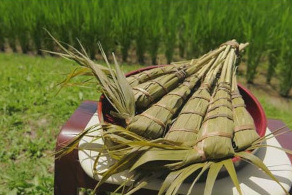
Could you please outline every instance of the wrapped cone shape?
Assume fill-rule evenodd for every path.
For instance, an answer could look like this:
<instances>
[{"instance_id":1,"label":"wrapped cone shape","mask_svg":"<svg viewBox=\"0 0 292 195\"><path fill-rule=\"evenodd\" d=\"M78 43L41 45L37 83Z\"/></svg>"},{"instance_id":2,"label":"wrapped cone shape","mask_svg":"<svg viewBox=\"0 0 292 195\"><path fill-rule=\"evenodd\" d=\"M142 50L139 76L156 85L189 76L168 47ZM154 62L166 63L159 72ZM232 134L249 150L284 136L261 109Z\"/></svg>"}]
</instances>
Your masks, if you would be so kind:
<instances>
[{"instance_id":1,"label":"wrapped cone shape","mask_svg":"<svg viewBox=\"0 0 292 195\"><path fill-rule=\"evenodd\" d=\"M231 99L231 74L235 61L235 53L232 48L231 51L228 55L227 60L225 61L223 69L217 86L213 94L203 123L198 135L198 138L196 146L204 151L204 159L209 160L220 159L230 157L234 155L234 150L232 144L233 132L234 128L232 108Z\"/></svg>"},{"instance_id":2,"label":"wrapped cone shape","mask_svg":"<svg viewBox=\"0 0 292 195\"><path fill-rule=\"evenodd\" d=\"M241 151L245 149L250 146L253 142L259 138L259 136L256 130L255 124L253 119L250 114L246 109L246 106L244 101L242 97L239 92L236 80L235 73L234 75L233 82L232 103L233 110L234 130L234 134L233 141L235 146L235 150L237 151Z\"/></svg>"},{"instance_id":3,"label":"wrapped cone shape","mask_svg":"<svg viewBox=\"0 0 292 195\"><path fill-rule=\"evenodd\" d=\"M214 62L214 66L212 66L212 70L210 70L204 80L199 89L195 91L191 97L184 106L178 116L174 123L168 132L165 137L166 139L178 142L186 146L193 146L197 141L197 136L208 107L210 99L210 94L211 86L217 74L221 69L223 63L230 48L231 47L227 47L224 52L222 52Z\"/></svg>"},{"instance_id":4,"label":"wrapped cone shape","mask_svg":"<svg viewBox=\"0 0 292 195\"><path fill-rule=\"evenodd\" d=\"M191 63L189 66L184 69L178 70L177 72L165 75L133 87L134 94L136 107L141 110L145 110L150 104L154 103L163 96L178 86L180 82L183 82L185 78L189 77L191 75L196 73L200 68L206 64L211 60L219 55L226 47L226 44L217 49L208 53L208 54L203 56L197 60Z\"/></svg>"},{"instance_id":5,"label":"wrapped cone shape","mask_svg":"<svg viewBox=\"0 0 292 195\"><path fill-rule=\"evenodd\" d=\"M196 73L187 78L185 81L176 88L164 96L156 103L151 106L141 114L135 116L128 126L127 129L149 139L153 139L161 137L167 129L168 126L173 118L177 113L177 112L185 102L200 78L205 74L212 63L207 65Z\"/></svg>"}]
</instances>

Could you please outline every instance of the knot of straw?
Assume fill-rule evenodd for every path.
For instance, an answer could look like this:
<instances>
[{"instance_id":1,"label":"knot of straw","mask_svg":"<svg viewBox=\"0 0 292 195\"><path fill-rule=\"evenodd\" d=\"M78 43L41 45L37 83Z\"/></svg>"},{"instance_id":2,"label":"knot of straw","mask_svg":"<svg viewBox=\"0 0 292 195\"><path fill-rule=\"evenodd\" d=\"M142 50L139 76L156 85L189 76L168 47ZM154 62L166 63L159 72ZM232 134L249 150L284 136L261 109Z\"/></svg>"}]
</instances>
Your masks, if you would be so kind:
<instances>
[{"instance_id":1,"label":"knot of straw","mask_svg":"<svg viewBox=\"0 0 292 195\"><path fill-rule=\"evenodd\" d=\"M146 113L143 113L139 115L142 116L143 116L152 120L157 124L160 125L164 130L166 128L166 124L160 120L151 115L150 115Z\"/></svg>"},{"instance_id":2,"label":"knot of straw","mask_svg":"<svg viewBox=\"0 0 292 195\"><path fill-rule=\"evenodd\" d=\"M205 154L204 150L196 146L193 146L193 149L197 151L199 153L199 157L200 156L202 161L205 161L207 159Z\"/></svg>"},{"instance_id":3,"label":"knot of straw","mask_svg":"<svg viewBox=\"0 0 292 195\"><path fill-rule=\"evenodd\" d=\"M231 40L229 41L228 41L220 45L220 47L225 45L228 46L228 45L235 49L237 55L239 52L239 46L240 46L238 42L235 40Z\"/></svg>"},{"instance_id":4,"label":"knot of straw","mask_svg":"<svg viewBox=\"0 0 292 195\"><path fill-rule=\"evenodd\" d=\"M205 89L209 91L211 87L209 83L205 82L201 84L203 85L200 86L201 89Z\"/></svg>"},{"instance_id":5,"label":"knot of straw","mask_svg":"<svg viewBox=\"0 0 292 195\"><path fill-rule=\"evenodd\" d=\"M149 98L152 103L154 100L152 96L149 92L142 88L138 87L133 87L133 89L139 91L144 94Z\"/></svg>"},{"instance_id":6,"label":"knot of straw","mask_svg":"<svg viewBox=\"0 0 292 195\"><path fill-rule=\"evenodd\" d=\"M201 142L206 139L211 137L215 137L219 136L222 137L231 138L229 139L233 138L233 134L224 132L211 132L213 133L209 133L203 136L199 139L198 138L197 143Z\"/></svg>"},{"instance_id":7,"label":"knot of straw","mask_svg":"<svg viewBox=\"0 0 292 195\"><path fill-rule=\"evenodd\" d=\"M162 84L155 80L153 80L152 83L156 83L157 84L164 90L165 94L167 94L169 92L167 88Z\"/></svg>"},{"instance_id":8,"label":"knot of straw","mask_svg":"<svg viewBox=\"0 0 292 195\"><path fill-rule=\"evenodd\" d=\"M187 74L184 70L180 70L175 73L177 77L181 80L185 78L187 75Z\"/></svg>"},{"instance_id":9,"label":"knot of straw","mask_svg":"<svg viewBox=\"0 0 292 195\"><path fill-rule=\"evenodd\" d=\"M247 130L252 130L256 129L255 125L253 124L246 124L248 125L243 125L237 126L234 128L234 132L242 131Z\"/></svg>"},{"instance_id":10,"label":"knot of straw","mask_svg":"<svg viewBox=\"0 0 292 195\"><path fill-rule=\"evenodd\" d=\"M242 96L240 94L236 93L232 93L231 95L232 99L238 98L242 98Z\"/></svg>"}]
</instances>

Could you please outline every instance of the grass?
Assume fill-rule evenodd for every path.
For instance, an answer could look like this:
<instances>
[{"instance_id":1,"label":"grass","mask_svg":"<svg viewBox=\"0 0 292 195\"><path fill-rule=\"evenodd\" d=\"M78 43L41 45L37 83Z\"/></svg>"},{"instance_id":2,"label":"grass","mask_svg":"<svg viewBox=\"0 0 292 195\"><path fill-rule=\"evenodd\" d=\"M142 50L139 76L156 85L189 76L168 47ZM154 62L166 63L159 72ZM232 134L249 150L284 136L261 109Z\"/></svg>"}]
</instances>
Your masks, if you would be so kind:
<instances>
[{"instance_id":1,"label":"grass","mask_svg":"<svg viewBox=\"0 0 292 195\"><path fill-rule=\"evenodd\" d=\"M75 67L73 62L67 61L59 58L45 57L38 57L16 54L0 54L0 95L0 127L1 131L0 138L0 170L2 170L0 176L0 194L53 194L53 159L52 154L54 151L55 141L61 127L83 100L89 99L98 101L99 95L94 88L90 89L74 87L64 89L56 96L57 90L55 86L64 78L64 74L68 73ZM278 104L272 104L267 94L263 93L255 94L262 104L268 117L273 118L278 118L284 121L292 128L292 112L288 109L284 109ZM125 72L138 68L141 66L127 65L123 66ZM290 101L289 105L292 106Z\"/></svg>"},{"instance_id":2,"label":"grass","mask_svg":"<svg viewBox=\"0 0 292 195\"><path fill-rule=\"evenodd\" d=\"M0 126L1 130L0 139L0 168L2 172L0 176L0 194L5 194L10 191L13 194L52 194L53 186L53 159L52 154L54 150L56 137L62 125L70 116L82 101L86 99L98 100L99 95L94 89L90 90L83 88L72 87L64 89L56 96L57 91L56 84L64 78L63 74L68 73L74 68L73 63L59 58L45 57L36 57L14 54L0 54L0 66L1 70L0 75L0 89L1 93L0 100ZM130 68L137 68L136 65Z\"/></svg>"}]
</instances>

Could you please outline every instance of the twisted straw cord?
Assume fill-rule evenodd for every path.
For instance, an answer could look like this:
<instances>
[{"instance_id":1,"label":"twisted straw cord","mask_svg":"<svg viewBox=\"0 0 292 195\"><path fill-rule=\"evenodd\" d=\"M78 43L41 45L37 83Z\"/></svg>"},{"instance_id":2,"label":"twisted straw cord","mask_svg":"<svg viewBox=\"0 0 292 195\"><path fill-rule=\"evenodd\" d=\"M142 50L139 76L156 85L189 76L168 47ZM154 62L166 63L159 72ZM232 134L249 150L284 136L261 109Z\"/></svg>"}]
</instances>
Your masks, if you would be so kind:
<instances>
[{"instance_id":1,"label":"twisted straw cord","mask_svg":"<svg viewBox=\"0 0 292 195\"><path fill-rule=\"evenodd\" d=\"M213 133L209 133L203 136L199 139L198 139L196 143L198 143L202 141L207 138L217 136L229 138L231 138L229 139L233 138L233 133L231 134L232 133L217 132L211 132Z\"/></svg>"},{"instance_id":2,"label":"twisted straw cord","mask_svg":"<svg viewBox=\"0 0 292 195\"><path fill-rule=\"evenodd\" d=\"M217 93L219 90L226 91L224 92L230 93L230 89L229 89L225 87L218 87L217 89Z\"/></svg>"},{"instance_id":3,"label":"twisted straw cord","mask_svg":"<svg viewBox=\"0 0 292 195\"><path fill-rule=\"evenodd\" d=\"M146 75L150 80L151 78L151 77L147 71L143 71L141 74L142 76L142 74Z\"/></svg>"},{"instance_id":4,"label":"twisted straw cord","mask_svg":"<svg viewBox=\"0 0 292 195\"><path fill-rule=\"evenodd\" d=\"M233 109L240 107L246 107L246 105L244 104L234 104L233 107Z\"/></svg>"},{"instance_id":5,"label":"twisted straw cord","mask_svg":"<svg viewBox=\"0 0 292 195\"><path fill-rule=\"evenodd\" d=\"M221 113L223 114L216 114L211 116L207 116L204 120L203 122L204 124L207 120L212 119L219 117L225 117L233 121L233 117L227 114Z\"/></svg>"},{"instance_id":6,"label":"twisted straw cord","mask_svg":"<svg viewBox=\"0 0 292 195\"><path fill-rule=\"evenodd\" d=\"M248 130L254 130L255 129L255 125L254 124L250 124L248 125L243 125L237 126L234 128L234 132L236 132Z\"/></svg>"},{"instance_id":7,"label":"twisted straw cord","mask_svg":"<svg viewBox=\"0 0 292 195\"><path fill-rule=\"evenodd\" d=\"M158 84L162 89L163 89L166 94L169 92L164 86L157 81L154 80L150 82Z\"/></svg>"},{"instance_id":8,"label":"twisted straw cord","mask_svg":"<svg viewBox=\"0 0 292 195\"><path fill-rule=\"evenodd\" d=\"M221 98L217 98L217 99L210 102L210 105L213 104L218 101L223 99L227 100L231 102L231 98L229 97L219 97Z\"/></svg>"},{"instance_id":9,"label":"twisted straw cord","mask_svg":"<svg viewBox=\"0 0 292 195\"><path fill-rule=\"evenodd\" d=\"M141 83L140 77L137 75L133 75L131 76L138 80L138 83Z\"/></svg>"},{"instance_id":10,"label":"twisted straw cord","mask_svg":"<svg viewBox=\"0 0 292 195\"><path fill-rule=\"evenodd\" d=\"M165 129L166 128L166 124L165 124L160 120L146 113L142 113L142 114L139 115L142 116L143 116L148 118L152 120L159 125Z\"/></svg>"},{"instance_id":11,"label":"twisted straw cord","mask_svg":"<svg viewBox=\"0 0 292 195\"><path fill-rule=\"evenodd\" d=\"M228 41L220 45L220 47L225 45L228 46L228 45L235 49L237 54L239 53L239 46L240 46L235 40L231 40L229 41Z\"/></svg>"},{"instance_id":12,"label":"twisted straw cord","mask_svg":"<svg viewBox=\"0 0 292 195\"><path fill-rule=\"evenodd\" d=\"M196 134L200 131L197 129L193 129L179 128L173 128L169 130L169 134L171 132L180 131L184 132L188 132Z\"/></svg>"},{"instance_id":13,"label":"twisted straw cord","mask_svg":"<svg viewBox=\"0 0 292 195\"><path fill-rule=\"evenodd\" d=\"M220 104L213 107L211 107L206 111L209 112L210 112L220 107L225 107L231 110L234 108L235 107L233 107L228 104Z\"/></svg>"},{"instance_id":14,"label":"twisted straw cord","mask_svg":"<svg viewBox=\"0 0 292 195\"><path fill-rule=\"evenodd\" d=\"M231 95L232 99L239 98L243 97L238 93L232 93Z\"/></svg>"},{"instance_id":15,"label":"twisted straw cord","mask_svg":"<svg viewBox=\"0 0 292 195\"><path fill-rule=\"evenodd\" d=\"M185 78L187 75L187 74L184 70L180 70L175 73L175 74L180 80Z\"/></svg>"},{"instance_id":16,"label":"twisted straw cord","mask_svg":"<svg viewBox=\"0 0 292 195\"><path fill-rule=\"evenodd\" d=\"M197 95L193 96L188 100L190 100L198 98L205 100L209 102L210 100L211 99L203 96Z\"/></svg>"},{"instance_id":17,"label":"twisted straw cord","mask_svg":"<svg viewBox=\"0 0 292 195\"><path fill-rule=\"evenodd\" d=\"M205 116L205 113L203 113L196 111L184 111L179 114L194 114L198 115L202 117Z\"/></svg>"},{"instance_id":18,"label":"twisted straw cord","mask_svg":"<svg viewBox=\"0 0 292 195\"><path fill-rule=\"evenodd\" d=\"M172 114L175 114L175 111L172 109L163 104L159 104L157 103L152 106L155 106L161 107L167 110Z\"/></svg>"},{"instance_id":19,"label":"twisted straw cord","mask_svg":"<svg viewBox=\"0 0 292 195\"><path fill-rule=\"evenodd\" d=\"M183 99L184 100L186 100L186 96L185 98L184 94L174 93L176 92L171 92L166 95L172 95L177 96Z\"/></svg>"},{"instance_id":20,"label":"twisted straw cord","mask_svg":"<svg viewBox=\"0 0 292 195\"><path fill-rule=\"evenodd\" d=\"M201 91L203 89L207 89L205 90L210 91L211 86L210 85L209 83L203 83L200 87Z\"/></svg>"},{"instance_id":21,"label":"twisted straw cord","mask_svg":"<svg viewBox=\"0 0 292 195\"><path fill-rule=\"evenodd\" d=\"M202 161L205 161L206 160L206 156L204 150L200 148L195 145L194 144L193 149L194 149L199 153L199 157L200 156Z\"/></svg>"},{"instance_id":22,"label":"twisted straw cord","mask_svg":"<svg viewBox=\"0 0 292 195\"><path fill-rule=\"evenodd\" d=\"M144 89L142 88L137 87L133 87L133 90L136 90L142 92L144 94L148 97L149 97L150 101L153 102L154 100L150 93Z\"/></svg>"},{"instance_id":23,"label":"twisted straw cord","mask_svg":"<svg viewBox=\"0 0 292 195\"><path fill-rule=\"evenodd\" d=\"M231 89L230 83L222 82L218 84L218 88L222 88Z\"/></svg>"},{"instance_id":24,"label":"twisted straw cord","mask_svg":"<svg viewBox=\"0 0 292 195\"><path fill-rule=\"evenodd\" d=\"M190 86L190 81L186 81L181 84L181 85L185 86L189 88L191 85Z\"/></svg>"},{"instance_id":25,"label":"twisted straw cord","mask_svg":"<svg viewBox=\"0 0 292 195\"><path fill-rule=\"evenodd\" d=\"M160 69L163 73L167 73L166 72L164 67L160 67Z\"/></svg>"}]
</instances>

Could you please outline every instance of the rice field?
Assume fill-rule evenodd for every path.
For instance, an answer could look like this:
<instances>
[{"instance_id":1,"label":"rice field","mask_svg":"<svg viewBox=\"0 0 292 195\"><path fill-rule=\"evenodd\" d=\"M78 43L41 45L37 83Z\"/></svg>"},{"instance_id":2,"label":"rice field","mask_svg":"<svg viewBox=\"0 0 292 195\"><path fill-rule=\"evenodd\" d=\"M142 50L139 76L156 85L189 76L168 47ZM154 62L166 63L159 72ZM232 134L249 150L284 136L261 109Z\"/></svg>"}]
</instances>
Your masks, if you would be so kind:
<instances>
[{"instance_id":1,"label":"rice field","mask_svg":"<svg viewBox=\"0 0 292 195\"><path fill-rule=\"evenodd\" d=\"M245 75L248 82L252 83L257 75L259 66L263 66L266 71L267 83L270 83L275 76L280 79L279 91L283 96L287 96L292 85L292 65L291 60L292 34L291 1L285 0L256 1L250 0L220 0L207 0L201 1L183 0L126 0L122 1L112 0L44 0L40 1L36 0L0 0L0 51L11 50L15 52L31 53L42 55L41 49L56 50L55 46L44 29L52 33L56 38L80 49L77 39L84 45L92 58L98 58L97 42L100 41L108 54L113 51L119 56L121 61L128 62L134 58L138 64L160 64L165 58L165 64L177 59L194 58L217 46L223 42L234 38L241 42L250 42L251 46L247 50L246 61L247 67Z\"/></svg>"}]
</instances>

